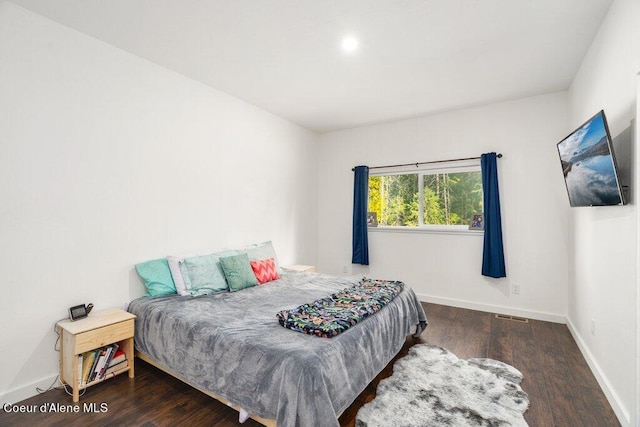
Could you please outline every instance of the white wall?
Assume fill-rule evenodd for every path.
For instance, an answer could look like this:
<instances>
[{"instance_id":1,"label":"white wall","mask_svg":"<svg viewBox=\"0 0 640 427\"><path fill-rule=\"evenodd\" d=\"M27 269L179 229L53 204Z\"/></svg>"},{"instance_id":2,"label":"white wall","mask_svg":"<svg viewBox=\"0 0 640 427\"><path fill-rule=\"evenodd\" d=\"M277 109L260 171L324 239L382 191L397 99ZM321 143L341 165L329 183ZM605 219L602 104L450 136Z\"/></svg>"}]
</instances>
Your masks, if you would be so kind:
<instances>
[{"instance_id":1,"label":"white wall","mask_svg":"<svg viewBox=\"0 0 640 427\"><path fill-rule=\"evenodd\" d=\"M638 274L638 269L640 265L640 250L637 248L640 241L640 227L637 226L636 231L636 282L638 285L636 288L636 328L635 332L636 338L636 395L635 410L633 414L637 425L639 421L640 413L640 340L638 336L640 333L640 278ZM636 84L636 116L634 125L635 131L635 144L640 140L640 127L638 124L640 117L640 70L637 75ZM640 150L634 147L633 156L636 167L640 162ZM640 186L637 185L638 180L636 174L634 183L636 187L634 190L635 200L639 200L640 192Z\"/></svg>"},{"instance_id":2,"label":"white wall","mask_svg":"<svg viewBox=\"0 0 640 427\"><path fill-rule=\"evenodd\" d=\"M566 314L568 270L568 201L555 144L566 135L567 109L566 96L563 92L379 125L325 134L319 138L319 270L341 274L345 265L351 268L351 221L353 189L353 166L363 164L371 166L469 157L492 151L500 152L505 156L498 160L504 237L508 278L495 280L481 276L482 235L465 235L409 233L369 232L370 267L354 266L353 273L402 280L411 285L422 300L563 322ZM521 295L511 295L509 283L520 284Z\"/></svg>"},{"instance_id":3,"label":"white wall","mask_svg":"<svg viewBox=\"0 0 640 427\"><path fill-rule=\"evenodd\" d=\"M570 327L623 425L637 425L640 421L635 407L636 375L637 309L636 305L637 285L637 220L638 186L635 177L632 182L633 204L623 207L582 208L571 210L571 261L568 316ZM635 117L636 89L636 74L640 69L640 42L637 19L640 15L640 2L633 0L616 0L612 5L569 90L569 124L567 131L578 126L600 109L604 108L612 135L617 135L630 125L630 121ZM592 318L596 324L595 336L591 332ZM634 158L632 162L634 169L637 162Z\"/></svg>"},{"instance_id":4,"label":"white wall","mask_svg":"<svg viewBox=\"0 0 640 427\"><path fill-rule=\"evenodd\" d=\"M0 318L4 346L0 366L0 402L12 402L35 394L35 385L48 386L58 371L58 355L54 350L54 322L66 316L66 307L92 301L98 310L118 306L144 292L133 268L135 263L172 254L196 253L271 239L283 263L316 263L317 249L316 217L317 135L227 95L48 20L12 4L0 0L0 236L0 268L3 273Z\"/></svg>"}]
</instances>

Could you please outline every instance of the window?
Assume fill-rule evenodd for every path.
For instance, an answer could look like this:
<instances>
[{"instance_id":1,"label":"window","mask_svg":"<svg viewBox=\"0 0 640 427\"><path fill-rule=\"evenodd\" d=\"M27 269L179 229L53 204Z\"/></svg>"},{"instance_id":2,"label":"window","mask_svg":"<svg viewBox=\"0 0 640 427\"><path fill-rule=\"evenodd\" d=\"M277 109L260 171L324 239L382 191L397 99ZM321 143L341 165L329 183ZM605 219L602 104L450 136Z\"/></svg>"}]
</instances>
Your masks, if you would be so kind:
<instances>
[{"instance_id":1,"label":"window","mask_svg":"<svg viewBox=\"0 0 640 427\"><path fill-rule=\"evenodd\" d=\"M417 171L387 172L370 172L369 183L369 211L376 213L378 225L392 227L419 227L437 229L467 229L474 214L483 213L483 196L480 164L443 167L421 169Z\"/></svg>"}]
</instances>

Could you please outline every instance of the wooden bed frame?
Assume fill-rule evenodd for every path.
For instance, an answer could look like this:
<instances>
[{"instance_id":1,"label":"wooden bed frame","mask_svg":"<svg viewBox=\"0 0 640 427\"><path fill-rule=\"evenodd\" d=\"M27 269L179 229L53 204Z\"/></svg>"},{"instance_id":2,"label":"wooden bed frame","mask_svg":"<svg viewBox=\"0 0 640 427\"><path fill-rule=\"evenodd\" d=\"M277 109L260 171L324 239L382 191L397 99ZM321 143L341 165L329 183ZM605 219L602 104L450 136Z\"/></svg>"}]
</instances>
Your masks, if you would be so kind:
<instances>
[{"instance_id":1,"label":"wooden bed frame","mask_svg":"<svg viewBox=\"0 0 640 427\"><path fill-rule=\"evenodd\" d=\"M225 399L211 392L190 383L166 367L154 360L147 354L136 349L135 356L157 368L181 381L190 386L239 412L242 411L240 407L233 405ZM254 415L249 414L250 418L262 424L267 427L276 427L276 420L264 418Z\"/></svg>"},{"instance_id":2,"label":"wooden bed frame","mask_svg":"<svg viewBox=\"0 0 640 427\"><path fill-rule=\"evenodd\" d=\"M135 356L179 380L205 394L230 407L240 413L241 412L241 408L232 404L227 400L209 391L195 385L186 380L171 370L153 359L149 355L137 349L135 351ZM275 419L264 418L256 415L249 414L249 418L250 418L267 427L276 427L277 425ZM416 325L416 332L410 336L417 339L426 328L428 322L420 321L418 325Z\"/></svg>"}]
</instances>

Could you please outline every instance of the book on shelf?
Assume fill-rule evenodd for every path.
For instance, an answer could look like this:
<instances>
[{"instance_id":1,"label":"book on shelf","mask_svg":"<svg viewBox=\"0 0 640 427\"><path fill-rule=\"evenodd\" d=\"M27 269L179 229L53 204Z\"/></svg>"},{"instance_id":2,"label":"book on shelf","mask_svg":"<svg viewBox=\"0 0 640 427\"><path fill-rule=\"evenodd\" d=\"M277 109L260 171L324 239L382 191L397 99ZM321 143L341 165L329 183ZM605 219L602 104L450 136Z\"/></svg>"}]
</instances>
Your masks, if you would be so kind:
<instances>
[{"instance_id":1,"label":"book on shelf","mask_svg":"<svg viewBox=\"0 0 640 427\"><path fill-rule=\"evenodd\" d=\"M99 360L99 357L102 351L102 348L99 348L92 351L94 353L93 360L91 367L88 373L88 375L86 381L88 383L92 381L94 377L94 372L97 364Z\"/></svg>"},{"instance_id":2,"label":"book on shelf","mask_svg":"<svg viewBox=\"0 0 640 427\"><path fill-rule=\"evenodd\" d=\"M126 360L126 356L123 350L118 348L115 353L108 366L109 368L123 361L124 360Z\"/></svg>"},{"instance_id":3,"label":"book on shelf","mask_svg":"<svg viewBox=\"0 0 640 427\"><path fill-rule=\"evenodd\" d=\"M78 380L81 386L85 386L89 383L102 379L109 373L115 372L128 367L128 362L125 354L123 350L119 348L119 345L114 343L109 345L85 352L85 353L78 355Z\"/></svg>"},{"instance_id":4,"label":"book on shelf","mask_svg":"<svg viewBox=\"0 0 640 427\"><path fill-rule=\"evenodd\" d=\"M101 347L103 348L98 349L96 357L96 362L94 367L92 371L88 382L92 382L98 379L97 377L99 372L101 368L104 363L106 355L106 347Z\"/></svg>"},{"instance_id":5,"label":"book on shelf","mask_svg":"<svg viewBox=\"0 0 640 427\"><path fill-rule=\"evenodd\" d=\"M81 382L80 380L82 386L86 385L88 379L94 365L95 357L95 351L90 351L83 354L82 365L82 371Z\"/></svg>"},{"instance_id":6,"label":"book on shelf","mask_svg":"<svg viewBox=\"0 0 640 427\"><path fill-rule=\"evenodd\" d=\"M77 374L77 381L80 385L82 382L82 376L83 368L84 354L80 354L78 359Z\"/></svg>"},{"instance_id":7,"label":"book on shelf","mask_svg":"<svg viewBox=\"0 0 640 427\"><path fill-rule=\"evenodd\" d=\"M97 376L98 379L102 379L104 377L106 370L110 364L113 357L118 348L118 344L112 344L106 347L106 353L103 365L101 366Z\"/></svg>"},{"instance_id":8,"label":"book on shelf","mask_svg":"<svg viewBox=\"0 0 640 427\"><path fill-rule=\"evenodd\" d=\"M105 377L110 374L120 371L128 367L128 360L125 358L118 363L110 365L108 368L105 372Z\"/></svg>"}]
</instances>

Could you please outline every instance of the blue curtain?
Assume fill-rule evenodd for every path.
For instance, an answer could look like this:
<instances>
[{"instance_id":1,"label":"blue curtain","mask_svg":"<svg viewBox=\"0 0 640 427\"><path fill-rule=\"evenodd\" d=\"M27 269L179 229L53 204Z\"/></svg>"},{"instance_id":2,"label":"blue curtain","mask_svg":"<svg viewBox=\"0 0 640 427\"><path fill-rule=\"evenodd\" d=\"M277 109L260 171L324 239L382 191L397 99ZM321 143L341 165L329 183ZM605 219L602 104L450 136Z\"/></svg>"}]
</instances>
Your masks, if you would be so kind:
<instances>
[{"instance_id":1,"label":"blue curtain","mask_svg":"<svg viewBox=\"0 0 640 427\"><path fill-rule=\"evenodd\" d=\"M368 244L367 216L368 200L368 184L369 168L366 166L358 166L354 168L355 173L354 178L354 193L353 214L352 247L352 263L356 264L369 265Z\"/></svg>"},{"instance_id":2,"label":"blue curtain","mask_svg":"<svg viewBox=\"0 0 640 427\"><path fill-rule=\"evenodd\" d=\"M485 222L483 258L482 269L482 275L495 278L506 277L501 221L500 202L498 185L497 156L495 152L482 154L481 159L482 178L484 197L484 218Z\"/></svg>"}]
</instances>

